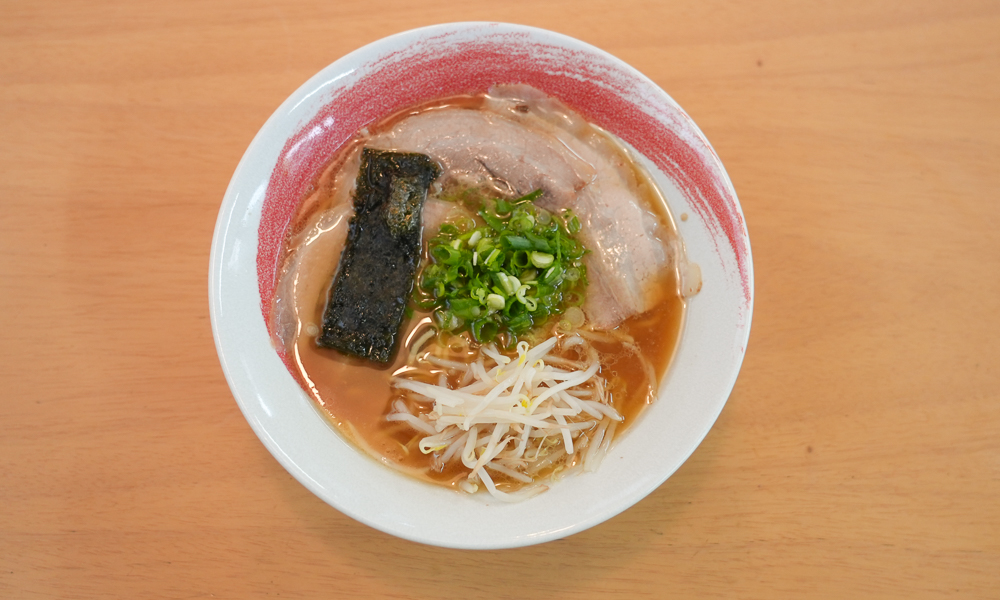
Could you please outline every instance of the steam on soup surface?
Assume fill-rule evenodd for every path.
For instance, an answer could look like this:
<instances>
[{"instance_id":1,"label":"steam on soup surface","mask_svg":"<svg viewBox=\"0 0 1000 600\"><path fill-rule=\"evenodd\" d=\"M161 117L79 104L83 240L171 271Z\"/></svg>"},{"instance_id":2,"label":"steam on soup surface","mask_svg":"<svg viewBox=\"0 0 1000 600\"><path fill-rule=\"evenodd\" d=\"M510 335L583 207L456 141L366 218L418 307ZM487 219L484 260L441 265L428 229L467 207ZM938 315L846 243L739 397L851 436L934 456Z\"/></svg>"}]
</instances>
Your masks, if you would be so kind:
<instances>
[{"instance_id":1,"label":"steam on soup surface","mask_svg":"<svg viewBox=\"0 0 1000 600\"><path fill-rule=\"evenodd\" d=\"M589 123L560 102L526 86L502 86L480 95L447 98L398 113L361 131L335 154L302 204L290 228L273 309L276 341L289 356L295 376L345 436L380 462L427 481L471 492L484 487L499 500L520 500L544 490L551 481L573 472L596 469L614 438L635 422L643 407L652 402L679 340L685 308L682 246L667 207L651 179L616 139ZM384 367L316 345L354 213L354 196L364 148L427 155L440 169L422 208L422 250L407 318L399 332L399 349Z\"/></svg>"}]
</instances>

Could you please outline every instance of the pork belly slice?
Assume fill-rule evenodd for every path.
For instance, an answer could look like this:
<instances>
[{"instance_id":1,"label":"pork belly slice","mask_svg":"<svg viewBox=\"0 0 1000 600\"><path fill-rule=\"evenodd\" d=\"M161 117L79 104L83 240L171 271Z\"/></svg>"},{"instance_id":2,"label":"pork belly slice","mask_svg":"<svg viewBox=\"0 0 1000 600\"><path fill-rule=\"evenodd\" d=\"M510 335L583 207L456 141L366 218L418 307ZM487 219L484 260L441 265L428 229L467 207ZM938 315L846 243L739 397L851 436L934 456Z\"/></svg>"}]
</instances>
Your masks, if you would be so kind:
<instances>
[{"instance_id":1,"label":"pork belly slice","mask_svg":"<svg viewBox=\"0 0 1000 600\"><path fill-rule=\"evenodd\" d=\"M646 311L659 302L664 289L660 284L673 266L674 256L662 238L665 233L654 210L643 201L641 187L648 183L638 181L626 150L606 133L590 125L565 105L528 86L505 86L492 89L487 107L479 110L450 107L421 112L400 121L388 131L374 137L369 143L394 150L427 153L443 166L442 180L492 187L500 194L515 198L541 188L545 193L539 205L552 210L571 208L582 222L581 240L590 251L586 258L590 286L584 308L591 322L598 328L612 329L631 316Z\"/></svg>"}]
</instances>

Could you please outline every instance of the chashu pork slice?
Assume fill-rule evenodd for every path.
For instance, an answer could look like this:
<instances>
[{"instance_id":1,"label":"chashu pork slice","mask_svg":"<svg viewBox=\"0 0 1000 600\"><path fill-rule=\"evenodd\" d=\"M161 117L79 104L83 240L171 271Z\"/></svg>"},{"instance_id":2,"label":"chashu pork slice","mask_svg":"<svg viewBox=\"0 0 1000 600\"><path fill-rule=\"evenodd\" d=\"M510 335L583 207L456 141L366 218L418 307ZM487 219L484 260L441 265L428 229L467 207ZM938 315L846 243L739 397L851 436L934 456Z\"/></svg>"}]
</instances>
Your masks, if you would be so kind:
<instances>
[{"instance_id":1,"label":"chashu pork slice","mask_svg":"<svg viewBox=\"0 0 1000 600\"><path fill-rule=\"evenodd\" d=\"M598 328L612 329L630 316L647 311L660 301L664 289L661 283L673 267L675 256L663 239L665 230L644 197L642 186L651 185L638 179L625 149L608 135L591 126L569 108L527 86L508 86L492 90L486 110L451 107L422 112L404 119L369 142L372 147L428 154L443 166L442 181L450 180L472 185L488 185L513 198L542 188L545 193L539 205L549 209L571 208L582 222L581 240L590 251L586 259L590 286L584 308L591 322Z\"/></svg>"},{"instance_id":2,"label":"chashu pork slice","mask_svg":"<svg viewBox=\"0 0 1000 600\"><path fill-rule=\"evenodd\" d=\"M487 185L508 196L531 192L540 188L565 202L571 201L575 194L593 179L594 168L561 145L546 132L524 127L516 121L494 111L456 108L442 108L419 113L403 120L388 132L374 137L368 142L369 146L427 154L438 161L443 170L443 177L472 186Z\"/></svg>"}]
</instances>

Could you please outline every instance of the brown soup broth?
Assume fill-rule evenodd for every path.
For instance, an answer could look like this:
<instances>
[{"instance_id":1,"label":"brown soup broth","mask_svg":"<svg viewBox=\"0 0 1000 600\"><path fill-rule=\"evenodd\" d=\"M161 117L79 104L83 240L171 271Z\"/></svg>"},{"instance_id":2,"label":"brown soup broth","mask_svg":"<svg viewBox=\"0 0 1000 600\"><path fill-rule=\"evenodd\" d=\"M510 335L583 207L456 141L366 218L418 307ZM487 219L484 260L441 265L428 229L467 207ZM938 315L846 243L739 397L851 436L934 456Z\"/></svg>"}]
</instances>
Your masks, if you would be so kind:
<instances>
[{"instance_id":1,"label":"brown soup broth","mask_svg":"<svg viewBox=\"0 0 1000 600\"><path fill-rule=\"evenodd\" d=\"M324 293L310 308L311 314L299 313L294 340L287 348L294 375L337 429L358 447L384 464L433 483L454 485L469 472L460 460L453 460L440 471L432 467L433 457L420 452L417 443L422 436L404 423L386 421L395 397L389 383L393 373L406 364L408 353L406 346L416 329L426 324L428 314L417 312L405 323L401 337L404 341L392 365L381 368L316 345L314 326L321 323L327 297ZM600 356L601 370L614 406L625 419L617 428L616 437L637 420L644 407L651 403L676 350L683 325L686 304L680 293L677 271L673 269L657 284L663 288L659 303L646 312L629 318L616 328L634 340L632 347L617 341L592 341ZM330 161L302 203L291 225L284 249L285 272L296 249L292 245L296 234L311 227L323 212L343 200L342 186L355 184L337 175L369 134L388 129L401 119L418 111L457 105L472 109L482 104L483 97L462 96L403 111L371 126L345 145ZM676 239L676 227L661 196L651 184L640 186L648 209L657 215L664 232ZM328 263L296 276L332 281L339 256L331 256ZM655 381L651 381L646 367L635 355L636 347L654 371ZM633 166L639 181L649 183L649 177L637 166ZM424 242L434 235L425 232ZM501 476L497 485L507 482Z\"/></svg>"}]
</instances>

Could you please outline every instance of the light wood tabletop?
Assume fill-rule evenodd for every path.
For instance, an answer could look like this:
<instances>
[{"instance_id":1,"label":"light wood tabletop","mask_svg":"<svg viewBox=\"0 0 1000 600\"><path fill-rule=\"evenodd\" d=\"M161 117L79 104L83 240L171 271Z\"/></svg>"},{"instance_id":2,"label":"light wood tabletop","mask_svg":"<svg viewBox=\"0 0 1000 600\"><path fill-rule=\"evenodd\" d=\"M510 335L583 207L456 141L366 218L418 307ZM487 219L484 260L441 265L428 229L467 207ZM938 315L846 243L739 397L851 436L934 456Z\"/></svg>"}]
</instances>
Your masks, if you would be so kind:
<instances>
[{"instance_id":1,"label":"light wood tabletop","mask_svg":"<svg viewBox=\"0 0 1000 600\"><path fill-rule=\"evenodd\" d=\"M5 1L0 6L0 598L1000 598L1000 34L1000 5L996 1L774 2L543 0L478 3L382 0L365 2ZM743 206L753 251L756 299L751 336L740 377L717 423L688 461L656 491L619 516L567 539L517 550L463 551L429 547L388 536L337 512L295 481L266 450L242 416L223 376L212 339L207 292L209 249L221 200L238 161L260 126L287 96L320 69L350 51L389 34L434 23L476 20L518 22L569 34L620 57L664 88L696 121L724 162Z\"/></svg>"}]
</instances>

